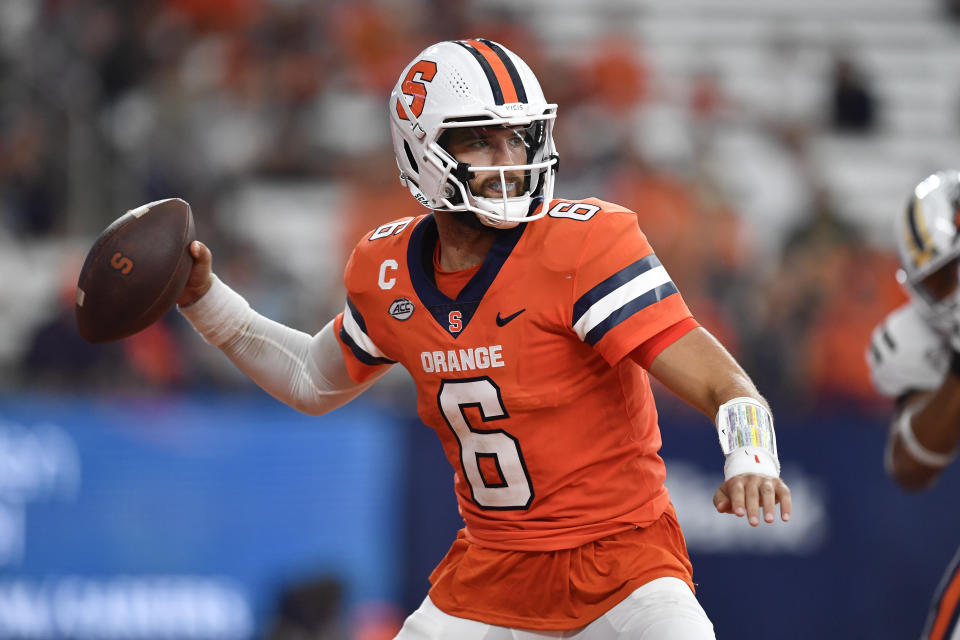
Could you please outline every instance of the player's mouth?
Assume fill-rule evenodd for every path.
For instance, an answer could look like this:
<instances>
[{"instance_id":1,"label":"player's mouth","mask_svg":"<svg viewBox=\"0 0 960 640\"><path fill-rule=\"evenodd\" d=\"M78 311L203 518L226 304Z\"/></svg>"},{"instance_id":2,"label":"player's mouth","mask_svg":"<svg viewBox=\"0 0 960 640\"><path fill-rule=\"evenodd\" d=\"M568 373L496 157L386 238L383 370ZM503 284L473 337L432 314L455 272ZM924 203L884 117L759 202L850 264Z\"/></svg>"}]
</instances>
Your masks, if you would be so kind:
<instances>
[{"instance_id":1,"label":"player's mouth","mask_svg":"<svg viewBox=\"0 0 960 640\"><path fill-rule=\"evenodd\" d=\"M501 181L499 177L488 180L482 184L479 196L491 198L514 197L519 194L522 184L522 180L518 178L512 178L508 176L505 181Z\"/></svg>"}]
</instances>

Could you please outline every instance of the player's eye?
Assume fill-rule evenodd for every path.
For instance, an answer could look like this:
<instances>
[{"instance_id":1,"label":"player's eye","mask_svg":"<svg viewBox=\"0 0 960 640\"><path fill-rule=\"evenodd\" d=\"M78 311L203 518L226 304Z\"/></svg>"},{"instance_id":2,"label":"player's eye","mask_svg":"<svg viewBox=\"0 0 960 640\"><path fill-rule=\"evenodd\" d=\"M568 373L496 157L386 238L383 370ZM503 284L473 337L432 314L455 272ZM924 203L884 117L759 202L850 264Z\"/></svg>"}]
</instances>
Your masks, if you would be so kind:
<instances>
[{"instance_id":1,"label":"player's eye","mask_svg":"<svg viewBox=\"0 0 960 640\"><path fill-rule=\"evenodd\" d=\"M524 138L520 135L514 135L509 139L508 143L511 147L516 148L526 148L527 144Z\"/></svg>"}]
</instances>

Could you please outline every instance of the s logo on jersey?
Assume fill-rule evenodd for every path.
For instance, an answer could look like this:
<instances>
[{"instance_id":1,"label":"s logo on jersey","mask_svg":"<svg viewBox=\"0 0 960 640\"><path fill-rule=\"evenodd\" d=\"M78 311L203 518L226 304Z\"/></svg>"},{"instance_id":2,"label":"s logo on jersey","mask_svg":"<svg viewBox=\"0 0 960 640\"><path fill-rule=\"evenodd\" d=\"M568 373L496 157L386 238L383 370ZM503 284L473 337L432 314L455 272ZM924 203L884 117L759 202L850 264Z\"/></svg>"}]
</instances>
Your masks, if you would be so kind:
<instances>
[{"instance_id":1,"label":"s logo on jersey","mask_svg":"<svg viewBox=\"0 0 960 640\"><path fill-rule=\"evenodd\" d=\"M414 305L408 298L398 298L391 303L389 310L389 314L394 318L401 321L404 321L411 317L414 310Z\"/></svg>"},{"instance_id":2,"label":"s logo on jersey","mask_svg":"<svg viewBox=\"0 0 960 640\"><path fill-rule=\"evenodd\" d=\"M451 311L448 315L448 331L453 334L458 333L463 329L462 320L462 315L461 311Z\"/></svg>"}]
</instances>

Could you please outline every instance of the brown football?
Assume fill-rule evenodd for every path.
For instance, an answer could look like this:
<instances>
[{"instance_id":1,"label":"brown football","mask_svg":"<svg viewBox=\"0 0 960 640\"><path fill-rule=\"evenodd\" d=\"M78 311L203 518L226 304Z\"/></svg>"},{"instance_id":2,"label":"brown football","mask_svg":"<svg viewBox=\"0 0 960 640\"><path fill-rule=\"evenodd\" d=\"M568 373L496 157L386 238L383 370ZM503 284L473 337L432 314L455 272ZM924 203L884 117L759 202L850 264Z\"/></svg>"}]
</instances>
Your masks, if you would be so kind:
<instances>
[{"instance_id":1,"label":"brown football","mask_svg":"<svg viewBox=\"0 0 960 640\"><path fill-rule=\"evenodd\" d=\"M75 310L80 336L93 344L126 338L148 327L171 309L185 286L192 264L188 246L195 238L195 228L190 205L182 199L171 198L148 203L126 212L102 232L88 253L79 275Z\"/></svg>"}]
</instances>

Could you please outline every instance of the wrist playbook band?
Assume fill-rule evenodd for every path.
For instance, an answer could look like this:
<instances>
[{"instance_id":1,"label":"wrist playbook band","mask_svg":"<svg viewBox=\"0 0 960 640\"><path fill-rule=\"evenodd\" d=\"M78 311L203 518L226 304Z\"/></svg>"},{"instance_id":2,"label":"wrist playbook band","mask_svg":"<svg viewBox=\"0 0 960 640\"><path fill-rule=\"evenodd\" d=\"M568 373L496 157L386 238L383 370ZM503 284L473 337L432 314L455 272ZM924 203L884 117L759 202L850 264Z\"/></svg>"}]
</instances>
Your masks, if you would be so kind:
<instances>
[{"instance_id":1,"label":"wrist playbook band","mask_svg":"<svg viewBox=\"0 0 960 640\"><path fill-rule=\"evenodd\" d=\"M779 477L780 469L772 417L768 409L752 397L739 397L728 401L719 407L716 422L721 449L726 456L725 479L744 473L758 473L775 477Z\"/></svg>"},{"instance_id":2,"label":"wrist playbook band","mask_svg":"<svg viewBox=\"0 0 960 640\"><path fill-rule=\"evenodd\" d=\"M910 407L905 407L896 421L895 427L904 447L913 458L925 466L937 469L945 467L951 463L957 456L957 451L946 453L935 452L928 449L917 440L911 424L915 409Z\"/></svg>"}]
</instances>

